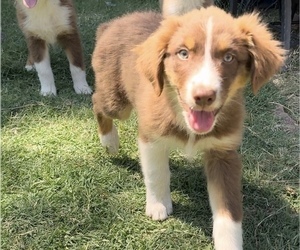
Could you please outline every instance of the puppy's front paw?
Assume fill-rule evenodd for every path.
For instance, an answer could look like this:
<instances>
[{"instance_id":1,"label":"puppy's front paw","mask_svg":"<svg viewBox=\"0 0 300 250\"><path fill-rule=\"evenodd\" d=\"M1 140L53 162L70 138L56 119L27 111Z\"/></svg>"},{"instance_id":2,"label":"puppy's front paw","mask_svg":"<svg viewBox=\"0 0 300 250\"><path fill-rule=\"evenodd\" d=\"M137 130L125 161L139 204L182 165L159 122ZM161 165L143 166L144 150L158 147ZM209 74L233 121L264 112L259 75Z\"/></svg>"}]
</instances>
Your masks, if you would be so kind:
<instances>
[{"instance_id":1,"label":"puppy's front paw","mask_svg":"<svg viewBox=\"0 0 300 250\"><path fill-rule=\"evenodd\" d=\"M154 220L159 220L161 221L167 219L168 215L170 215L172 212L172 203L170 202L166 204L160 203L161 202L157 202L155 203L148 203L146 207L146 215L150 217Z\"/></svg>"},{"instance_id":2,"label":"puppy's front paw","mask_svg":"<svg viewBox=\"0 0 300 250\"><path fill-rule=\"evenodd\" d=\"M232 220L232 219L226 216L220 215L215 215L214 221L213 232L213 236L216 250L242 250L243 248L242 230L242 226L241 222L236 222Z\"/></svg>"},{"instance_id":3,"label":"puppy's front paw","mask_svg":"<svg viewBox=\"0 0 300 250\"><path fill-rule=\"evenodd\" d=\"M107 152L111 154L117 154L119 149L119 138L117 130L113 124L112 131L104 135L99 135L100 140L102 145L106 148Z\"/></svg>"}]
</instances>

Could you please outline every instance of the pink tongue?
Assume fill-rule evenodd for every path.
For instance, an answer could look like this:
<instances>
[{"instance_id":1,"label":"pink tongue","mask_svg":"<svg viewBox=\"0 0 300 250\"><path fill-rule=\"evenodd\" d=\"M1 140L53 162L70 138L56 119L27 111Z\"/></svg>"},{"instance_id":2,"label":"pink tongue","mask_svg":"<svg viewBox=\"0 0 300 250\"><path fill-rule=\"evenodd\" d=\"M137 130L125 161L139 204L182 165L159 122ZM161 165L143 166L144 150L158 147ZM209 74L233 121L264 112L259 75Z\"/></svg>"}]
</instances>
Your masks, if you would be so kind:
<instances>
[{"instance_id":1,"label":"pink tongue","mask_svg":"<svg viewBox=\"0 0 300 250\"><path fill-rule=\"evenodd\" d=\"M189 123L192 128L196 131L200 133L208 132L212 127L214 122L214 116L213 112L199 111L190 110L189 117Z\"/></svg>"},{"instance_id":2,"label":"pink tongue","mask_svg":"<svg viewBox=\"0 0 300 250\"><path fill-rule=\"evenodd\" d=\"M23 4L28 8L32 8L36 5L37 1L38 0L23 0Z\"/></svg>"}]
</instances>

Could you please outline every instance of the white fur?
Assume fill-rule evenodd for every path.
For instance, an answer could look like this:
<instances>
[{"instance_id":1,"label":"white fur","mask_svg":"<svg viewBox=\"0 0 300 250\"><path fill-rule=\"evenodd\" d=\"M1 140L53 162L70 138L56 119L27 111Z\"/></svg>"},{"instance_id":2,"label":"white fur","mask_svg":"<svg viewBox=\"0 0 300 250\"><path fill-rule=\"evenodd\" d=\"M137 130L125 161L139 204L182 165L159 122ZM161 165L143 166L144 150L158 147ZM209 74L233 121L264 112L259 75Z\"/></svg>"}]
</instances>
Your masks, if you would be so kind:
<instances>
[{"instance_id":1,"label":"white fur","mask_svg":"<svg viewBox=\"0 0 300 250\"><path fill-rule=\"evenodd\" d=\"M91 94L92 92L91 88L88 85L86 79L86 75L85 71L80 68L75 66L72 64L70 64L70 69L73 82L74 89L77 94Z\"/></svg>"},{"instance_id":2,"label":"white fur","mask_svg":"<svg viewBox=\"0 0 300 250\"><path fill-rule=\"evenodd\" d=\"M27 64L26 63L25 68L28 72L31 71L35 70L35 69L34 65L31 65Z\"/></svg>"},{"instance_id":3,"label":"white fur","mask_svg":"<svg viewBox=\"0 0 300 250\"><path fill-rule=\"evenodd\" d=\"M98 134L102 145L107 149L108 153L113 154L117 154L119 149L119 139L118 132L116 128L113 123L112 131L109 133L105 135Z\"/></svg>"},{"instance_id":4,"label":"white fur","mask_svg":"<svg viewBox=\"0 0 300 250\"><path fill-rule=\"evenodd\" d=\"M41 95L45 96L50 95L56 95L56 89L54 81L54 78L50 63L50 60L48 48L46 47L44 58L41 62L37 63L34 64L36 71L37 71L41 86L41 92L40 90Z\"/></svg>"},{"instance_id":5,"label":"white fur","mask_svg":"<svg viewBox=\"0 0 300 250\"><path fill-rule=\"evenodd\" d=\"M215 215L214 217L213 230L213 235L215 247L216 250L241 250L243 249L242 244L243 246L242 233L242 226L241 222L235 222L230 218L226 216L219 215Z\"/></svg>"},{"instance_id":6,"label":"white fur","mask_svg":"<svg viewBox=\"0 0 300 250\"><path fill-rule=\"evenodd\" d=\"M191 158L195 156L198 152L202 152L210 150L234 150L240 145L241 137L243 136L238 133L234 134L233 134L219 138L213 137L208 137L202 138L199 141L195 142L195 137L194 139L193 134L191 134L187 143L185 144L180 140L179 140L174 137L165 137L158 139L162 143L167 147L171 149L179 149L183 151L188 158Z\"/></svg>"},{"instance_id":7,"label":"white fur","mask_svg":"<svg viewBox=\"0 0 300 250\"><path fill-rule=\"evenodd\" d=\"M185 146L184 150L185 154L189 161L190 160L194 157L196 153L195 146L195 139L196 135L192 133L192 134L189 135L189 138L187 144Z\"/></svg>"},{"instance_id":8,"label":"white fur","mask_svg":"<svg viewBox=\"0 0 300 250\"><path fill-rule=\"evenodd\" d=\"M170 145L170 148L179 148L183 150L185 154L185 155L189 160L196 156L197 153L210 150L218 150L216 149L225 150L231 150L235 149L239 146L241 138L241 134L234 134L227 136L223 136L223 137L219 139L215 137L209 137L203 138L197 142L195 142L195 134L190 133L189 137L189 141L185 144L184 145L181 141L170 138L166 139L165 143Z\"/></svg>"},{"instance_id":9,"label":"white fur","mask_svg":"<svg viewBox=\"0 0 300 250\"><path fill-rule=\"evenodd\" d=\"M240 133L231 134L231 135L220 137L222 138L211 137L207 137L202 139L194 146L202 151L209 150L235 150L240 144L241 139L242 135Z\"/></svg>"},{"instance_id":10,"label":"white fur","mask_svg":"<svg viewBox=\"0 0 300 250\"><path fill-rule=\"evenodd\" d=\"M51 44L55 43L57 35L63 32L71 29L70 22L69 18L71 10L65 6L61 6L59 0L39 0L36 6L30 9L29 9L24 6L22 9L26 13L27 17L24 24L24 28L29 31L35 34L38 34L39 37L44 40ZM23 3L18 3L21 4L23 7Z\"/></svg>"},{"instance_id":11,"label":"white fur","mask_svg":"<svg viewBox=\"0 0 300 250\"><path fill-rule=\"evenodd\" d=\"M146 215L150 217L154 220L162 220L167 219L168 215L172 213L172 204L170 190L170 181L169 158L169 150L163 141L159 141L152 143L148 142L144 142L140 139L138 140L139 146L140 156L145 185L146 187Z\"/></svg>"},{"instance_id":12,"label":"white fur","mask_svg":"<svg viewBox=\"0 0 300 250\"><path fill-rule=\"evenodd\" d=\"M209 107L204 110L209 111L214 111L220 108L222 104L220 99L221 87L221 79L217 70L214 64L211 54L213 30L213 22L211 16L207 23L206 32L205 51L203 63L201 64L199 69L188 79L186 86L185 103L191 108L196 106L194 98L194 94L198 92L205 91L214 91L216 94L216 99ZM188 113L184 111L183 113L185 122L191 131L194 129L190 127L189 122ZM212 127L213 128L216 122L216 118ZM204 132L208 133L209 131Z\"/></svg>"},{"instance_id":13,"label":"white fur","mask_svg":"<svg viewBox=\"0 0 300 250\"><path fill-rule=\"evenodd\" d=\"M162 11L164 16L176 15L180 15L186 13L191 10L194 9L202 7L205 2L205 0L164 0L163 2Z\"/></svg>"}]
</instances>

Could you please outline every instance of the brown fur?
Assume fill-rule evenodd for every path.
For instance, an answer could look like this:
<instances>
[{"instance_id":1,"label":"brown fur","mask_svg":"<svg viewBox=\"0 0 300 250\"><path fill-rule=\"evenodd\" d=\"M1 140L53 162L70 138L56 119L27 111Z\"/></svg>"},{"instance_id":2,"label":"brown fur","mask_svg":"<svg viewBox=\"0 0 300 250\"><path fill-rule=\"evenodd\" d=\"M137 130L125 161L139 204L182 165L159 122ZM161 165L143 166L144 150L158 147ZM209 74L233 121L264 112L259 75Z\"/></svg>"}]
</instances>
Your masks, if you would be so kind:
<instances>
[{"instance_id":1,"label":"brown fur","mask_svg":"<svg viewBox=\"0 0 300 250\"><path fill-rule=\"evenodd\" d=\"M220 98L223 104L217 114L218 118L212 130L205 134L195 134L194 145L202 145L204 149L204 158L210 196L214 196L216 212L228 215L235 221L242 221L241 174L241 162L236 151L242 138L244 115L244 105L243 90L250 79L254 94L278 71L284 62L285 52L281 47L279 42L275 41L260 19L257 14L248 14L236 19L215 7L210 7L206 9L196 10L179 17L170 17L160 23L162 19L160 15L155 13L134 13L104 24L98 28L96 45L93 53L92 64L96 79L96 90L93 96L93 108L98 121L100 136L111 132L113 119L123 119L129 117L130 109L135 108L137 112L139 129L139 138L145 142L153 142L163 137L172 137L186 145L189 141L192 131L183 123L182 112L185 108L181 98L186 92L186 84L190 76L202 65L206 38L205 28L208 21L212 17L213 25L211 54L217 71L222 78L222 89ZM177 53L180 47L188 47L191 60L183 61L178 60ZM234 60L229 63L221 62L223 58L229 50L234 56Z\"/></svg>"},{"instance_id":2,"label":"brown fur","mask_svg":"<svg viewBox=\"0 0 300 250\"><path fill-rule=\"evenodd\" d=\"M204 154L204 158L208 187L209 192L212 192L217 202L216 201L217 210L220 210L220 213L226 213L235 221L241 221L243 216L242 205L241 183L242 169L241 162L238 153L235 151L219 152L221 151L209 151Z\"/></svg>"}]
</instances>

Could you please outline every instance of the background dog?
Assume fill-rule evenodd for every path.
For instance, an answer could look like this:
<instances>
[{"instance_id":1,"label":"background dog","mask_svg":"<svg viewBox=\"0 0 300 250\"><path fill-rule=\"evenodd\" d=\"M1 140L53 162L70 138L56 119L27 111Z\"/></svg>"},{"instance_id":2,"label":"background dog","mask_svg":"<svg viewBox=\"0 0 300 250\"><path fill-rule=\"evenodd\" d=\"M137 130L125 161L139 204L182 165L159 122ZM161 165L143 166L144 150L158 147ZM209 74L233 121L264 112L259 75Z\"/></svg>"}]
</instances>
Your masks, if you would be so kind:
<instances>
[{"instance_id":1,"label":"background dog","mask_svg":"<svg viewBox=\"0 0 300 250\"><path fill-rule=\"evenodd\" d=\"M159 1L161 10L164 17L166 17L172 15L181 15L186 13L194 9L199 9L202 7L206 7L210 6L214 4L214 0L161 0Z\"/></svg>"},{"instance_id":2,"label":"background dog","mask_svg":"<svg viewBox=\"0 0 300 250\"><path fill-rule=\"evenodd\" d=\"M284 62L285 52L260 20L257 14L249 14L236 18L216 7L192 11L182 16L170 17L161 22L162 18L160 14L150 12L144 13L133 13L101 25L97 32L97 40L92 59L92 64L96 80L93 98L93 109L98 123L99 135L102 145L106 147L110 153L117 153L119 145L118 133L112 119L127 119L132 109L136 109L138 120L138 140L142 170L146 187L146 214L155 220L164 220L172 211L172 205L170 191L169 151L173 148L180 147L191 156L199 151L203 152L210 203L213 215L213 234L216 250L229 250L242 249L242 226L241 163L237 150L241 142L243 132L244 108L243 89L250 80L254 94L280 69Z\"/></svg>"},{"instance_id":3,"label":"background dog","mask_svg":"<svg viewBox=\"0 0 300 250\"><path fill-rule=\"evenodd\" d=\"M65 51L69 61L71 74L74 88L76 93L81 94L90 94L92 91L86 81L85 66L84 64L83 53L78 30L76 23L76 14L72 0L16 0L17 19L20 27L25 37L28 48L28 59L25 67L27 70L36 69L41 85L41 89L40 93L43 95L56 95L57 93L53 75L50 63L50 59L48 45L58 42Z\"/></svg>"}]
</instances>

